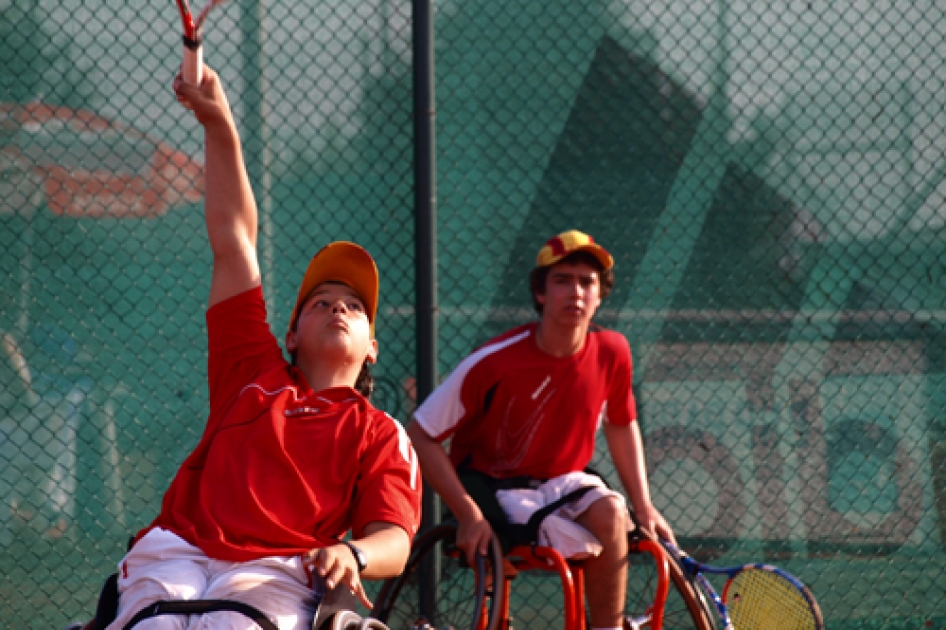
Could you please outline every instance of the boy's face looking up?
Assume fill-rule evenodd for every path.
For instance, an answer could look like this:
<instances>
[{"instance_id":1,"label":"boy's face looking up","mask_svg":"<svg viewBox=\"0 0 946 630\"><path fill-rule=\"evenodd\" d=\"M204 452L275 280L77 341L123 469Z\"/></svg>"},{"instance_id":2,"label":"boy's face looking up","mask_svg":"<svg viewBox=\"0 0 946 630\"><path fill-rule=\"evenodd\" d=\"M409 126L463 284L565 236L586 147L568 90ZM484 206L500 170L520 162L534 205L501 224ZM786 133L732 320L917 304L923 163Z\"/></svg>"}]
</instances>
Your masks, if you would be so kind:
<instances>
[{"instance_id":1,"label":"boy's face looking up","mask_svg":"<svg viewBox=\"0 0 946 630\"><path fill-rule=\"evenodd\" d=\"M601 289L599 273L595 267L583 262L562 261L549 269L545 282L544 293L538 291L535 295L536 301L542 305L542 319L564 326L587 326L590 322L601 302Z\"/></svg>"},{"instance_id":2,"label":"boy's face looking up","mask_svg":"<svg viewBox=\"0 0 946 630\"><path fill-rule=\"evenodd\" d=\"M290 353L297 351L342 365L347 364L361 365L367 358L373 364L377 357L377 342L371 338L370 324L364 302L353 289L342 283L326 282L319 285L307 296L300 310L295 329L287 335L287 348Z\"/></svg>"}]
</instances>

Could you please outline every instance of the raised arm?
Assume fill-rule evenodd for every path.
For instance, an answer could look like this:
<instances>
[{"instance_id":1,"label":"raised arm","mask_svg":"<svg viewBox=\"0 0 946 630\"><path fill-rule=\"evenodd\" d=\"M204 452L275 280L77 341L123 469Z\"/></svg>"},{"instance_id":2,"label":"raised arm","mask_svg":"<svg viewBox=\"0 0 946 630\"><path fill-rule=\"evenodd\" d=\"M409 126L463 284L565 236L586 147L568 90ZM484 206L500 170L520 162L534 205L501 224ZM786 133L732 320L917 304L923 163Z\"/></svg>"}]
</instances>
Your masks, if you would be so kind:
<instances>
[{"instance_id":1,"label":"raised arm","mask_svg":"<svg viewBox=\"0 0 946 630\"><path fill-rule=\"evenodd\" d=\"M184 83L179 76L175 79L174 88L180 102L193 112L205 129L205 219L213 257L213 272L209 301L210 306L250 289L260 284L260 273L256 250L258 216L256 204L243 160L239 136L226 95L216 73L205 65L203 79L199 88Z\"/></svg>"}]
</instances>

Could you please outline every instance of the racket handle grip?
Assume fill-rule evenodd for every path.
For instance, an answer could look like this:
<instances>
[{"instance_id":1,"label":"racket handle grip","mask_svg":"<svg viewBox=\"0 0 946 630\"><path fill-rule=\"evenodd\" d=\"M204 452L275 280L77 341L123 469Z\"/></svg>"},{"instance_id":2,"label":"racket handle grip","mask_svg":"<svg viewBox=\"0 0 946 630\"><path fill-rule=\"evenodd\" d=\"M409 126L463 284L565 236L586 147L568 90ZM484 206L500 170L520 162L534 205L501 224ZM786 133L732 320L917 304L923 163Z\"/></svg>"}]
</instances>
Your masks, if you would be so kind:
<instances>
[{"instance_id":1,"label":"racket handle grip","mask_svg":"<svg viewBox=\"0 0 946 630\"><path fill-rule=\"evenodd\" d=\"M183 59L181 69L182 78L188 84L194 86L199 86L202 81L202 72L203 64L202 43L199 36L195 39L191 39L183 35Z\"/></svg>"}]
</instances>

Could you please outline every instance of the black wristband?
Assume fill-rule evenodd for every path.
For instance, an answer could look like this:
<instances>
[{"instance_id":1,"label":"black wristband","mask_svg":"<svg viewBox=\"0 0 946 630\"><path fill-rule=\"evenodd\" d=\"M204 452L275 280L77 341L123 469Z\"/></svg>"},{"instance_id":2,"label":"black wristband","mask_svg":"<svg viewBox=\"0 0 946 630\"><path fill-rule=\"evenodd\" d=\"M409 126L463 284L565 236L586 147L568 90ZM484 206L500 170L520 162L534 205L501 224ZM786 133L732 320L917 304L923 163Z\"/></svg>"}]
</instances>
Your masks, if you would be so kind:
<instances>
[{"instance_id":1,"label":"black wristband","mask_svg":"<svg viewBox=\"0 0 946 630\"><path fill-rule=\"evenodd\" d=\"M349 541L345 540L339 540L340 543L343 544L349 548L355 558L359 573L363 572L367 567L367 558L364 552Z\"/></svg>"},{"instance_id":2,"label":"black wristband","mask_svg":"<svg viewBox=\"0 0 946 630\"><path fill-rule=\"evenodd\" d=\"M191 39L184 35L182 37L184 45L191 50L196 50L200 47L202 43L202 39L199 34L196 34L194 39Z\"/></svg>"}]
</instances>

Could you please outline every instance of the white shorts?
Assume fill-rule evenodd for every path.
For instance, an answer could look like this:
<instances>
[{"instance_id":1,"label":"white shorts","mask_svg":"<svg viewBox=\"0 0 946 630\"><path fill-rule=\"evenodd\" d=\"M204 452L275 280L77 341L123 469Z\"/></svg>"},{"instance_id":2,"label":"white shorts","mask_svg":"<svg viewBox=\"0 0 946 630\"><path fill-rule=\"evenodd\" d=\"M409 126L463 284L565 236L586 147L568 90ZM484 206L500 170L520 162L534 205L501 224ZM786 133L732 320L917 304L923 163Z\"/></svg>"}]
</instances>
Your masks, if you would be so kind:
<instances>
[{"instance_id":1,"label":"white shorts","mask_svg":"<svg viewBox=\"0 0 946 630\"><path fill-rule=\"evenodd\" d=\"M117 617L107 630L120 630L142 607L159 600L222 599L242 602L257 607L274 621L281 630L310 630L315 610L311 603L313 593L300 557L269 557L246 562L231 562L210 559L200 550L169 531L157 528L147 533L132 549L119 564L119 608ZM238 612L219 611L200 615L162 615L144 620L135 626L135 630L180 630L189 629L248 630L260 627L248 617Z\"/></svg>"},{"instance_id":2,"label":"white shorts","mask_svg":"<svg viewBox=\"0 0 946 630\"><path fill-rule=\"evenodd\" d=\"M592 533L574 521L596 501L605 497L614 496L623 506L625 502L622 495L608 488L598 476L582 472L572 472L551 479L534 489L513 489L496 491L496 497L510 522L516 524L525 524L537 510L582 487L591 486L591 490L578 499L557 509L543 520L538 533L538 543L555 549L566 558L582 559L599 555L603 547Z\"/></svg>"}]
</instances>

